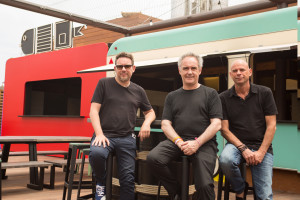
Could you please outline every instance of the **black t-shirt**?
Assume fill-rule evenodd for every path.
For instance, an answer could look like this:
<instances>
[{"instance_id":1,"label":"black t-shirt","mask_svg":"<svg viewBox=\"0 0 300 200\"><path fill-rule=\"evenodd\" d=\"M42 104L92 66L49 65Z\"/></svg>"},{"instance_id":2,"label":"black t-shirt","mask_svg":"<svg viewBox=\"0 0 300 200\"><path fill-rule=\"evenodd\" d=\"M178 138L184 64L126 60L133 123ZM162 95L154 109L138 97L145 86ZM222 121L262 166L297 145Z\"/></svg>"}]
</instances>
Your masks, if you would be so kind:
<instances>
[{"instance_id":1,"label":"black t-shirt","mask_svg":"<svg viewBox=\"0 0 300 200\"><path fill-rule=\"evenodd\" d=\"M236 94L234 86L230 89L220 94L221 99L223 108L223 119L229 121L229 129L238 139L249 147L255 150L258 150L264 138L265 133L266 129L266 123L265 116L276 115L277 111L276 105L271 91L268 87L252 84L250 86L250 92L244 100ZM269 153L273 153L272 144L268 150Z\"/></svg>"},{"instance_id":2,"label":"black t-shirt","mask_svg":"<svg viewBox=\"0 0 300 200\"><path fill-rule=\"evenodd\" d=\"M185 90L181 88L168 94L165 101L164 109L162 118L171 121L174 129L184 140L193 140L197 137L203 133L210 124L210 119L214 118L218 118L222 119L222 106L218 94L214 89L201 85L200 87L194 90ZM216 141L215 136L212 140Z\"/></svg>"},{"instance_id":3,"label":"black t-shirt","mask_svg":"<svg viewBox=\"0 0 300 200\"><path fill-rule=\"evenodd\" d=\"M121 137L133 133L135 125L136 119L137 110L139 107L143 111L147 111L152 109L146 94L143 88L134 83L130 83L129 87L124 87L116 82L115 78L104 78L99 80L93 96L91 102L93 102L101 104L100 112L99 113L100 121L103 132L106 137Z\"/></svg>"}]
</instances>

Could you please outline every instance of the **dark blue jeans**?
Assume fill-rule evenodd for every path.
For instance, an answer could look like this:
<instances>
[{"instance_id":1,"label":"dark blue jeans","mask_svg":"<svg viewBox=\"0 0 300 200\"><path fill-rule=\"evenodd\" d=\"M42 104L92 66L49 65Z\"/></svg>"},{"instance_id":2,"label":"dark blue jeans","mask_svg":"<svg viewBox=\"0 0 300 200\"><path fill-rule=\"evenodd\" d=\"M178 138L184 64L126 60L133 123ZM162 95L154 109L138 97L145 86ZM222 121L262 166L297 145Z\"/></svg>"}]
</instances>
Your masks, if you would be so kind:
<instances>
[{"instance_id":1,"label":"dark blue jeans","mask_svg":"<svg viewBox=\"0 0 300 200\"><path fill-rule=\"evenodd\" d=\"M90 149L89 159L96 181L102 185L105 185L106 175L106 162L109 152L114 151L117 158L119 179L120 183L120 200L134 200L134 192L135 170L136 144L136 138L134 134L124 137L112 138L108 138L110 145L105 148L102 146L93 146L91 145ZM94 141L95 136L93 136L91 144Z\"/></svg>"},{"instance_id":2,"label":"dark blue jeans","mask_svg":"<svg viewBox=\"0 0 300 200\"><path fill-rule=\"evenodd\" d=\"M245 162L244 158L238 149L233 145L228 142L222 152L219 160L221 169L232 186L232 189L237 193L243 192L245 186L244 182L245 182L238 167L240 163ZM256 195L258 199L267 200L273 200L272 185L272 179L273 171L272 173L273 165L273 155L269 153L266 153L264 158L262 162L258 165L250 166L254 188Z\"/></svg>"}]
</instances>

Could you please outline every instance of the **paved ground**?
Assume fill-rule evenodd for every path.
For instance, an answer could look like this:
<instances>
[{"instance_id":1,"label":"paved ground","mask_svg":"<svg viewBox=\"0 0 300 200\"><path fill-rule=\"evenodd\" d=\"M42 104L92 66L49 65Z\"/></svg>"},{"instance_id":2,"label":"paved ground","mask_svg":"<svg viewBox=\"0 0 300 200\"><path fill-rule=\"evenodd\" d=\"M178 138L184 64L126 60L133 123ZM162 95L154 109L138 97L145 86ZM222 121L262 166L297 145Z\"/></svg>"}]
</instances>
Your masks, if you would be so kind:
<instances>
[{"instance_id":1,"label":"paved ground","mask_svg":"<svg viewBox=\"0 0 300 200\"><path fill-rule=\"evenodd\" d=\"M56 186L54 190L45 189L41 191L34 190L26 188L26 185L29 181L29 171L28 167L23 169L11 169L7 170L8 180L2 180L2 200L15 200L19 199L26 200L61 200L62 198L63 188L64 174L59 167L56 171L56 177L55 186ZM274 200L300 200L300 194L295 194L285 193L278 191L274 191ZM28 159L29 158L15 157L11 157L9 161L19 161ZM45 180L46 183L49 182L49 169L46 169ZM58 159L52 157L40 156L39 159L40 160ZM151 200L156 198L148 197L144 196L138 200ZM77 190L73 190L72 199L76 199ZM90 190L82 191L82 194L86 194L90 193ZM248 200L253 200L252 195L248 195ZM231 194L229 198L233 200L235 199L233 194ZM88 176L84 178L89 178Z\"/></svg>"}]
</instances>

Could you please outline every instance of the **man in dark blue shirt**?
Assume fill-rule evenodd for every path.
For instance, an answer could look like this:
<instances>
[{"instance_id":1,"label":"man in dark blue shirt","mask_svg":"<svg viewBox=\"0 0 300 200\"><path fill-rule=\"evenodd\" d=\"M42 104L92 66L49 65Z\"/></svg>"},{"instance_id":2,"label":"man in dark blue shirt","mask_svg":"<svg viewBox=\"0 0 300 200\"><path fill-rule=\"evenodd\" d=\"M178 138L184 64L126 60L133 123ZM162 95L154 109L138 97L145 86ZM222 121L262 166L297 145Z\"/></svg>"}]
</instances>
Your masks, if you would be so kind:
<instances>
[{"instance_id":1,"label":"man in dark blue shirt","mask_svg":"<svg viewBox=\"0 0 300 200\"><path fill-rule=\"evenodd\" d=\"M258 199L267 200L272 200L272 177L273 157L272 142L276 128L276 120L277 108L271 90L266 87L249 83L249 79L252 74L252 70L244 60L235 60L231 66L230 75L235 85L230 89L219 94L222 102L223 114L222 127L221 131L224 138L228 141L220 157L220 165L223 172L231 184L233 189L236 193L236 200L245 199L244 191L247 186L241 175L239 168L240 163L245 162L250 166L252 173L252 179L256 195Z\"/></svg>"}]
</instances>

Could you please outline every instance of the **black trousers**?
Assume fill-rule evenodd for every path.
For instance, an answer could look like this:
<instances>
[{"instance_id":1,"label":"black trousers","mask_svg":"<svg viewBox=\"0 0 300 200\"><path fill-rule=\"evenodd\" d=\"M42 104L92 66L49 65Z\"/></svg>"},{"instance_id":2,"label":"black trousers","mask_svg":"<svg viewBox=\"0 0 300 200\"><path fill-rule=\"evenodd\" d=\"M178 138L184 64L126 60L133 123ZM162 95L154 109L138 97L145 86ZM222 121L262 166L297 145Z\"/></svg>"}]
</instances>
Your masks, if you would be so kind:
<instances>
[{"instance_id":1,"label":"black trousers","mask_svg":"<svg viewBox=\"0 0 300 200\"><path fill-rule=\"evenodd\" d=\"M217 149L216 144L212 141L210 141L198 149L196 153L188 157L193 167L194 176L194 180L196 192L193 196L193 200L214 200L215 198L214 187L213 174L215 166L216 160ZM152 171L154 176L161 180L162 184L168 192L170 196L174 196L176 194L180 194L181 188L180 184L176 178L176 174L172 174L168 164L174 160L179 160L183 153L174 143L169 140L165 140L157 145L154 149L151 150L147 157L147 161L151 166Z\"/></svg>"}]
</instances>

